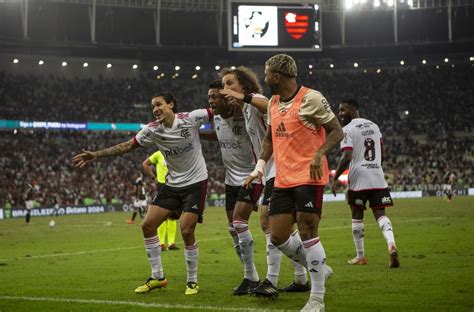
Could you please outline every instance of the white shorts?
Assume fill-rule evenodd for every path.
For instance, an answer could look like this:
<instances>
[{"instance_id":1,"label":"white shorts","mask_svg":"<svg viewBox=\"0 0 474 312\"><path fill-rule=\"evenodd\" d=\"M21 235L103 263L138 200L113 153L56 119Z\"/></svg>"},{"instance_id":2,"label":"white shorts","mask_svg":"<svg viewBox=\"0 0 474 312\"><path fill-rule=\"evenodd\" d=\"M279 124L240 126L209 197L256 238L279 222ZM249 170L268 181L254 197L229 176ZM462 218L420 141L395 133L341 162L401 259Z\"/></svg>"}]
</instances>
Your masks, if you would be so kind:
<instances>
[{"instance_id":1,"label":"white shorts","mask_svg":"<svg viewBox=\"0 0 474 312\"><path fill-rule=\"evenodd\" d=\"M29 201L25 201L26 209L29 210L33 209L34 207L34 201L32 200L27 200Z\"/></svg>"},{"instance_id":2,"label":"white shorts","mask_svg":"<svg viewBox=\"0 0 474 312\"><path fill-rule=\"evenodd\" d=\"M147 201L145 200L135 200L134 203L134 207L137 208L146 207L147 205Z\"/></svg>"},{"instance_id":3,"label":"white shorts","mask_svg":"<svg viewBox=\"0 0 474 312\"><path fill-rule=\"evenodd\" d=\"M450 184L443 184L442 186L442 190L447 191L451 191L452 189L452 185Z\"/></svg>"}]
</instances>

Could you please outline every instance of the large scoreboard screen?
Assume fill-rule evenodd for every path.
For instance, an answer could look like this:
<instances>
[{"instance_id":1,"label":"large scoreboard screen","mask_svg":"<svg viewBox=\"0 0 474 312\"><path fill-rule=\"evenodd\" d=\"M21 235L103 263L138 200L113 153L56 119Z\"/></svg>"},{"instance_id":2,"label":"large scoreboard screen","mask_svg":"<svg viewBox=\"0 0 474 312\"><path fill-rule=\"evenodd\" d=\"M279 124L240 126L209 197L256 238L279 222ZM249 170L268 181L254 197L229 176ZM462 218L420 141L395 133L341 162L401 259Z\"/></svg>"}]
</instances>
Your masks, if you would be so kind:
<instances>
[{"instance_id":1,"label":"large scoreboard screen","mask_svg":"<svg viewBox=\"0 0 474 312\"><path fill-rule=\"evenodd\" d=\"M321 20L320 7L315 1L311 2L306 2L290 0L279 1L271 0L262 0L256 1L246 0L228 0L228 34L229 50L234 51L319 51L322 49L321 40Z\"/></svg>"}]
</instances>

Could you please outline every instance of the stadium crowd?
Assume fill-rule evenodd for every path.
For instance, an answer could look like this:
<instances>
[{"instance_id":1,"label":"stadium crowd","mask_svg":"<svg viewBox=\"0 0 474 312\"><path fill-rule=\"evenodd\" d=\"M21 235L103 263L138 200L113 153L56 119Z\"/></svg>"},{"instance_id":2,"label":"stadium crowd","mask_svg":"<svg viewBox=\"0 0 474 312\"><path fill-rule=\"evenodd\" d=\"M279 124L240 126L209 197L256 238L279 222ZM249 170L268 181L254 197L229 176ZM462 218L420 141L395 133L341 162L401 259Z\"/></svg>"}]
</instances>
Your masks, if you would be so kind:
<instances>
[{"instance_id":1,"label":"stadium crowd","mask_svg":"<svg viewBox=\"0 0 474 312\"><path fill-rule=\"evenodd\" d=\"M299 79L303 84L321 91L328 99L334 111L338 111L337 104L345 98L357 98L361 106L361 115L378 123L385 138L386 157L384 167L389 185L396 190L434 189L444 182L442 178L447 169L452 170L456 176L457 185L474 186L473 175L472 125L470 121L470 103L474 103L474 67L459 67L386 69L378 73L373 69L369 71L318 71L311 74L302 70ZM0 166L5 178L0 181L0 205L23 206L24 185L33 180L39 185L38 202L42 205L50 205L56 202L69 205L82 203L86 197L96 201L129 200L133 190L131 182L134 171L140 170L143 160L154 151L137 151L125 156L98 162L84 170L74 170L71 161L72 156L83 148L93 150L116 143L133 136L133 133L111 132L24 130L1 130L0 142L3 147L0 157ZM14 76L0 72L0 119L11 120L68 121L127 122L146 122L153 119L148 104L153 93L164 90L174 92L178 98L179 111L187 111L207 105L207 86L209 81L217 76L215 72L206 72L195 80L181 78L153 80L144 77L137 79L69 79L53 76L47 78L36 76ZM224 173L218 147L214 142L203 142L203 148L210 175L208 191L212 193L224 193ZM331 168L336 168L334 153L330 158Z\"/></svg>"}]
</instances>

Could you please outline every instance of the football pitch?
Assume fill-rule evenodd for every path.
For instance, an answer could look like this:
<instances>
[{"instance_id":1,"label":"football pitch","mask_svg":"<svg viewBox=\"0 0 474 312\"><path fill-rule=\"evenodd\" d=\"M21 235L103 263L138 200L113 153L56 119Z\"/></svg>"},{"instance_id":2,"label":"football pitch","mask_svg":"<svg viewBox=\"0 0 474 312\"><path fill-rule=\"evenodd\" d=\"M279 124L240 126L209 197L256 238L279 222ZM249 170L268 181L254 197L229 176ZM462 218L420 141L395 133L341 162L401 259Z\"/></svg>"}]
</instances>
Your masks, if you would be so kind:
<instances>
[{"instance_id":1,"label":"football pitch","mask_svg":"<svg viewBox=\"0 0 474 312\"><path fill-rule=\"evenodd\" d=\"M235 254L227 228L224 208L209 207L205 212L204 223L197 226L196 236L199 242L199 295L184 296L186 274L182 242L178 232L177 244L182 250L162 252L162 257L165 273L169 283L165 289L155 290L145 295L137 295L132 291L149 277L150 269L146 257L139 223L131 225L125 223L130 213L108 213L92 215L63 216L56 218L56 227L48 227L49 218L41 217L33 218L31 225L25 225L23 219L8 219L0 222L0 311L133 311L137 310L190 311L284 311L301 309L307 301L308 293L283 294L275 301L249 296L233 297L232 290L243 279L243 269ZM345 262L355 255L351 232L351 218L349 209L345 203L325 203L320 231L320 236L334 274L327 284L326 311L474 311L474 197L455 197L451 204L441 198L401 199L395 201L396 206L387 210L393 225L400 256L401 268L389 270L386 243L370 211L365 214L365 247L368 266L350 266ZM259 226L257 214L252 214L249 226L255 241L255 261L261 280L266 276L265 239ZM284 286L293 280L293 270L288 260L283 258L279 286Z\"/></svg>"}]
</instances>

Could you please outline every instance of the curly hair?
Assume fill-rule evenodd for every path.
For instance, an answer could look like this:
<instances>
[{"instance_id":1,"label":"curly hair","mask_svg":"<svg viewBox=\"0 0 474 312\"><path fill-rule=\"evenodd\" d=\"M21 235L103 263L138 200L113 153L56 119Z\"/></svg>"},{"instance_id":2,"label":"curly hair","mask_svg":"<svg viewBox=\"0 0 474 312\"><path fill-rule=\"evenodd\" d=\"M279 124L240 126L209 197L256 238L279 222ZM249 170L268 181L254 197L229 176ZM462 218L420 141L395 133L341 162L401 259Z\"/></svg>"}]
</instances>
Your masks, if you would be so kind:
<instances>
[{"instance_id":1,"label":"curly hair","mask_svg":"<svg viewBox=\"0 0 474 312\"><path fill-rule=\"evenodd\" d=\"M221 78L228 74L233 74L239 82L246 94L247 93L257 93L262 94L263 90L261 86L257 75L250 69L244 66L240 66L234 69L230 68L224 68L220 71L219 76Z\"/></svg>"}]
</instances>

